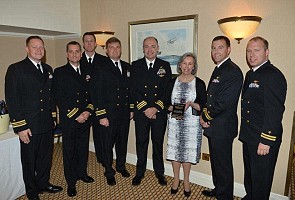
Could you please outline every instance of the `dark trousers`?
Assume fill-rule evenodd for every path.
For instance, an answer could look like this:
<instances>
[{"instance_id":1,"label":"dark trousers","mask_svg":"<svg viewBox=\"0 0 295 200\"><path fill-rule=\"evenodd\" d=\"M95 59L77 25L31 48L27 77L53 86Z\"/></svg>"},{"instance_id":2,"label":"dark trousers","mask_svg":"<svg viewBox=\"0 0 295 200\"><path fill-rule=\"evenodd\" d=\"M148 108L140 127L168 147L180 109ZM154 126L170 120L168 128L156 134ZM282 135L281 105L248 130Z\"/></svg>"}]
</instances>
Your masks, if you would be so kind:
<instances>
[{"instance_id":1,"label":"dark trousers","mask_svg":"<svg viewBox=\"0 0 295 200\"><path fill-rule=\"evenodd\" d=\"M222 139L208 138L209 144L210 158L212 173L213 181L215 188L216 194L216 198L219 200L228 200L233 199L233 187L234 177L232 159L232 147L233 139Z\"/></svg>"},{"instance_id":2,"label":"dark trousers","mask_svg":"<svg viewBox=\"0 0 295 200\"><path fill-rule=\"evenodd\" d=\"M52 131L41 134L33 134L30 138L30 143L26 144L20 141L21 151L21 158L23 173L23 177L26 189L26 193L29 198L38 194L38 189L42 189L48 186L49 182L51 165L53 148L53 140Z\"/></svg>"},{"instance_id":3,"label":"dark trousers","mask_svg":"<svg viewBox=\"0 0 295 200\"><path fill-rule=\"evenodd\" d=\"M74 129L62 128L62 135L63 139L62 141L63 151L64 173L66 181L69 187L74 187L76 183L78 177L85 177L87 174L87 165L89 150L89 141L90 125L80 125L80 127Z\"/></svg>"},{"instance_id":4,"label":"dark trousers","mask_svg":"<svg viewBox=\"0 0 295 200\"><path fill-rule=\"evenodd\" d=\"M102 134L101 127L98 120L95 120L95 117L92 122L93 134L93 138L95 150L96 155L97 159L97 162L102 163L103 163L102 148Z\"/></svg>"},{"instance_id":5,"label":"dark trousers","mask_svg":"<svg viewBox=\"0 0 295 200\"><path fill-rule=\"evenodd\" d=\"M272 184L275 167L279 151L280 145L270 148L269 154L262 156L257 154L257 150L258 146L245 143L243 143L243 148L244 170L245 170L244 177L244 184L246 192L246 196L242 199L249 200L257 200L255 199L263 200L268 200L270 195Z\"/></svg>"},{"instance_id":6,"label":"dark trousers","mask_svg":"<svg viewBox=\"0 0 295 200\"><path fill-rule=\"evenodd\" d=\"M147 158L148 147L149 141L149 134L151 130L152 152L153 167L156 175L164 175L163 148L163 144L167 121L166 119L160 119L150 120L135 120L136 142L137 161L136 172L136 176L143 177L146 170Z\"/></svg>"},{"instance_id":7,"label":"dark trousers","mask_svg":"<svg viewBox=\"0 0 295 200\"><path fill-rule=\"evenodd\" d=\"M101 126L102 140L103 138L102 146L103 158L105 170L105 173L104 173L106 177L112 177L115 175L115 171L112 167L113 157L113 148L115 144L116 158L116 169L117 171L121 171L125 169L127 151L127 147L129 131L129 123L121 124L111 124L110 122L110 126L107 127Z\"/></svg>"}]
</instances>

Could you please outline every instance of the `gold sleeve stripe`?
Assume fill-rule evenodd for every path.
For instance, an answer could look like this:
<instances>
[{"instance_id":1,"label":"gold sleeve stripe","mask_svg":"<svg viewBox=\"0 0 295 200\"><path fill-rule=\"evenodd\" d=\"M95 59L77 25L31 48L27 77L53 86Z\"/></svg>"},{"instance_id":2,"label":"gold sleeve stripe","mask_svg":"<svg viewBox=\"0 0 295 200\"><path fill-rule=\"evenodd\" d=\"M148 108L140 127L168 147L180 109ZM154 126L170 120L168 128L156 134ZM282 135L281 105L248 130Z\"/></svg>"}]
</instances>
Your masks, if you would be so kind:
<instances>
[{"instance_id":1,"label":"gold sleeve stripe","mask_svg":"<svg viewBox=\"0 0 295 200\"><path fill-rule=\"evenodd\" d=\"M146 102L145 101L141 101L140 104L139 102L137 106L140 106L145 104Z\"/></svg>"},{"instance_id":2,"label":"gold sleeve stripe","mask_svg":"<svg viewBox=\"0 0 295 200\"><path fill-rule=\"evenodd\" d=\"M106 110L104 109L100 110L99 110L94 113L96 113L96 117L97 116L101 115L106 114Z\"/></svg>"},{"instance_id":3,"label":"gold sleeve stripe","mask_svg":"<svg viewBox=\"0 0 295 200\"><path fill-rule=\"evenodd\" d=\"M158 105L163 109L164 109L164 105L162 101L160 100L159 100L155 103Z\"/></svg>"},{"instance_id":4,"label":"gold sleeve stripe","mask_svg":"<svg viewBox=\"0 0 295 200\"><path fill-rule=\"evenodd\" d=\"M130 108L134 108L134 104L130 104Z\"/></svg>"},{"instance_id":5,"label":"gold sleeve stripe","mask_svg":"<svg viewBox=\"0 0 295 200\"><path fill-rule=\"evenodd\" d=\"M139 110L148 104L147 103L146 101L143 101L138 104L137 105L137 109Z\"/></svg>"},{"instance_id":6,"label":"gold sleeve stripe","mask_svg":"<svg viewBox=\"0 0 295 200\"><path fill-rule=\"evenodd\" d=\"M69 118L73 117L78 111L80 109L77 108L75 108L71 110L67 115Z\"/></svg>"},{"instance_id":7,"label":"gold sleeve stripe","mask_svg":"<svg viewBox=\"0 0 295 200\"><path fill-rule=\"evenodd\" d=\"M87 108L92 109L90 110L94 110L94 108L92 104L88 104Z\"/></svg>"},{"instance_id":8,"label":"gold sleeve stripe","mask_svg":"<svg viewBox=\"0 0 295 200\"><path fill-rule=\"evenodd\" d=\"M57 113L56 112L52 112L52 117L57 117Z\"/></svg>"},{"instance_id":9,"label":"gold sleeve stripe","mask_svg":"<svg viewBox=\"0 0 295 200\"><path fill-rule=\"evenodd\" d=\"M261 132L261 137L268 140L275 141L276 140L276 136L266 135L268 134L262 133Z\"/></svg>"},{"instance_id":10,"label":"gold sleeve stripe","mask_svg":"<svg viewBox=\"0 0 295 200\"><path fill-rule=\"evenodd\" d=\"M26 123L27 125L26 120L20 120L22 121L13 122L11 123L14 129L15 128L20 127L26 125Z\"/></svg>"},{"instance_id":11,"label":"gold sleeve stripe","mask_svg":"<svg viewBox=\"0 0 295 200\"><path fill-rule=\"evenodd\" d=\"M208 120L212 120L213 119L208 113L207 109L205 108L204 107L203 111L205 115L205 116Z\"/></svg>"}]
</instances>

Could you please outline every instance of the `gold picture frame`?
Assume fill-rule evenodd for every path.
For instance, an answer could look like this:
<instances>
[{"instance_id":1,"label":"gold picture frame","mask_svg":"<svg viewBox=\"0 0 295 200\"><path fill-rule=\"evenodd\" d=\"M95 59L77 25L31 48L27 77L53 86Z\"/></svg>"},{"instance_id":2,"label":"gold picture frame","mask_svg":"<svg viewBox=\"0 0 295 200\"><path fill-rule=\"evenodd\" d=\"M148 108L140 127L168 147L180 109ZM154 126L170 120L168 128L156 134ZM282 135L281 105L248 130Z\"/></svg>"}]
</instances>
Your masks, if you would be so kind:
<instances>
[{"instance_id":1,"label":"gold picture frame","mask_svg":"<svg viewBox=\"0 0 295 200\"><path fill-rule=\"evenodd\" d=\"M180 56L187 52L193 52L196 56L197 52L197 33L198 15L188 15L186 16L182 16L165 18L153 19L137 21L133 21L128 23L129 27L129 59L130 63L134 61L143 57L143 46L142 48L143 39L150 36L157 38L159 45L160 49L158 55L158 57L169 62L172 70L172 74L177 74L177 62Z\"/></svg>"}]
</instances>

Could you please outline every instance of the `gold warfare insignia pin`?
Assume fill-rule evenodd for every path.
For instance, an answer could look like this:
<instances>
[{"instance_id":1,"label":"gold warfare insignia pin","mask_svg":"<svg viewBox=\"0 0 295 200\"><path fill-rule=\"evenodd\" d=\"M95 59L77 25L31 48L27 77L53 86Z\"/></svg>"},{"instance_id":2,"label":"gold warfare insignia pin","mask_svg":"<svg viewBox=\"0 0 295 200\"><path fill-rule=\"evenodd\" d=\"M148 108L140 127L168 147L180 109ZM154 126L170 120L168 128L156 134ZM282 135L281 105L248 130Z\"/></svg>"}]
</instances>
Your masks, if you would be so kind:
<instances>
[{"instance_id":1,"label":"gold warfare insignia pin","mask_svg":"<svg viewBox=\"0 0 295 200\"><path fill-rule=\"evenodd\" d=\"M158 76L160 77L164 77L166 73L166 71L163 66L161 66L157 73Z\"/></svg>"}]
</instances>

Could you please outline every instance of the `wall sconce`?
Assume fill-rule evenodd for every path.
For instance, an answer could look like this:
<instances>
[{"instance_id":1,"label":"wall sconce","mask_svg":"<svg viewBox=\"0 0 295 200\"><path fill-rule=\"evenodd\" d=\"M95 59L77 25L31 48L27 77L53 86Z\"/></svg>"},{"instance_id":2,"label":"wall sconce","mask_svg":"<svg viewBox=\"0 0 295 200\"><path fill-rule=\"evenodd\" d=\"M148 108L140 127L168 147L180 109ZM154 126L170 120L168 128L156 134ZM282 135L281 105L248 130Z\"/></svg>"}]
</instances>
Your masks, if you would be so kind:
<instances>
[{"instance_id":1,"label":"wall sconce","mask_svg":"<svg viewBox=\"0 0 295 200\"><path fill-rule=\"evenodd\" d=\"M96 39L96 43L104 49L106 42L106 41L114 35L114 32L108 31L93 31L92 33L94 34Z\"/></svg>"},{"instance_id":2,"label":"wall sconce","mask_svg":"<svg viewBox=\"0 0 295 200\"><path fill-rule=\"evenodd\" d=\"M256 31L262 19L261 17L257 16L242 16L238 17L234 17L224 18L217 21L222 32L227 36L235 39L239 42L237 43L240 44L240 40L247 37Z\"/></svg>"}]
</instances>

